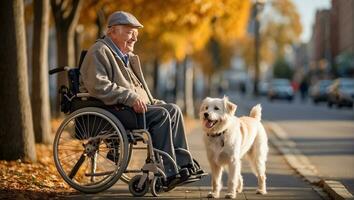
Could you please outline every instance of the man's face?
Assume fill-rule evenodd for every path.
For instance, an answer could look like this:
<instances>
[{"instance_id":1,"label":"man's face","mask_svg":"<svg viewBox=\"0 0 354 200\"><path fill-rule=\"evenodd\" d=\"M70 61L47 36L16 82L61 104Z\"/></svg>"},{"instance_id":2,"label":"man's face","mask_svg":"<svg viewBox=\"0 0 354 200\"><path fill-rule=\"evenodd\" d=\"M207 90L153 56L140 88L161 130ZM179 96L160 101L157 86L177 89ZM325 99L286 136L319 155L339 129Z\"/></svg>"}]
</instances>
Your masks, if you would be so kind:
<instances>
[{"instance_id":1,"label":"man's face","mask_svg":"<svg viewBox=\"0 0 354 200\"><path fill-rule=\"evenodd\" d=\"M116 44L123 54L126 54L130 52L133 52L135 43L137 40L138 33L138 29L130 26L120 25L112 27L114 29L111 34L110 36L113 42Z\"/></svg>"}]
</instances>

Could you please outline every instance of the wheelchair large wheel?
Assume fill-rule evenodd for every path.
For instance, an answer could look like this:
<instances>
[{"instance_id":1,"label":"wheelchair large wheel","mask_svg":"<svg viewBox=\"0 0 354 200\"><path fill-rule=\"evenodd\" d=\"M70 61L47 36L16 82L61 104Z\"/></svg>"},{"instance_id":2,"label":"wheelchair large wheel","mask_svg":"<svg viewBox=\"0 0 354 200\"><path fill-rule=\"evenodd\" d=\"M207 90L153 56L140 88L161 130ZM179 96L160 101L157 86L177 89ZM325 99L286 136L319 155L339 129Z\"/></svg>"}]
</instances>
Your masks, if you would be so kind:
<instances>
[{"instance_id":1,"label":"wheelchair large wheel","mask_svg":"<svg viewBox=\"0 0 354 200\"><path fill-rule=\"evenodd\" d=\"M120 179L120 181L121 179L124 183L129 184L130 181L132 177L128 176L130 175L126 173L123 173ZM128 157L128 166L131 158L133 148L133 144L129 144Z\"/></svg>"},{"instance_id":2,"label":"wheelchair large wheel","mask_svg":"<svg viewBox=\"0 0 354 200\"><path fill-rule=\"evenodd\" d=\"M66 182L72 187L79 191L86 193L95 193L103 191L109 188L116 183L126 169L128 162L128 142L125 130L119 120L112 114L104 109L92 107L88 107L78 110L69 115L63 122L57 131L54 142L53 148L55 165L59 173Z\"/></svg>"}]
</instances>

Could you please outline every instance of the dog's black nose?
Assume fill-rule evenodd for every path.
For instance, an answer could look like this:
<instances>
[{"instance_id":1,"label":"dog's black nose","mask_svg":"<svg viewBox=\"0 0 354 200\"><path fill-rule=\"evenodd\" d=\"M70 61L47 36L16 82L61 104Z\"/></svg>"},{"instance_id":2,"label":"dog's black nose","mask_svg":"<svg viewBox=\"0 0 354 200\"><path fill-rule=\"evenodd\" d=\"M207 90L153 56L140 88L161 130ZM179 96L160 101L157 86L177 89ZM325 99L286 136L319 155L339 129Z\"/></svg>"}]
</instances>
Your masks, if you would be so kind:
<instances>
[{"instance_id":1,"label":"dog's black nose","mask_svg":"<svg viewBox=\"0 0 354 200\"><path fill-rule=\"evenodd\" d=\"M204 117L206 118L210 115L208 113L204 113Z\"/></svg>"}]
</instances>

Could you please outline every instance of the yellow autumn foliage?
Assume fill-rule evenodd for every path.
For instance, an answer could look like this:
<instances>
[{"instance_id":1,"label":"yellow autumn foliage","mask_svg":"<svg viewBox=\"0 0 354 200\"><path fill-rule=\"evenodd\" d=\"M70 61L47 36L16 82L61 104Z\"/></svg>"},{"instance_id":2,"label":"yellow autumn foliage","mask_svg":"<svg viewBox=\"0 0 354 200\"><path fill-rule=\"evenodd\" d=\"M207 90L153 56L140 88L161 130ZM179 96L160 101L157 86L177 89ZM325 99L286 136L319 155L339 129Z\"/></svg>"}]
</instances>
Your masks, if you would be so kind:
<instances>
[{"instance_id":1,"label":"yellow autumn foliage","mask_svg":"<svg viewBox=\"0 0 354 200\"><path fill-rule=\"evenodd\" d=\"M267 11L264 9L260 22L261 27L260 30L260 58L261 62L271 64L275 61L276 57L281 57L284 55L286 47L297 42L302 31L302 27L300 21L300 17L293 2L290 0L268 0L267 3L268 7ZM245 37L242 41L242 55L245 61L248 66L254 66L254 35L250 34Z\"/></svg>"},{"instance_id":2,"label":"yellow autumn foliage","mask_svg":"<svg viewBox=\"0 0 354 200\"><path fill-rule=\"evenodd\" d=\"M106 19L113 11L122 10L132 12L145 27L139 31L139 40L136 47L136 51L141 56L142 60L147 60L157 58L164 60L174 59L183 60L186 56L202 50L207 46L209 41L212 36L225 43L229 43L239 38L245 33L249 12L250 2L247 0L225 0L221 1L211 0L126 0L114 1L116 0L104 0L100 1L94 0L89 0L84 2L84 8L80 20L84 24L86 36L84 36L86 43L90 40L91 44L95 40L94 36L97 35L97 28L95 28L95 24L97 17L97 13L99 9L103 9ZM218 19L213 23L215 18Z\"/></svg>"}]
</instances>

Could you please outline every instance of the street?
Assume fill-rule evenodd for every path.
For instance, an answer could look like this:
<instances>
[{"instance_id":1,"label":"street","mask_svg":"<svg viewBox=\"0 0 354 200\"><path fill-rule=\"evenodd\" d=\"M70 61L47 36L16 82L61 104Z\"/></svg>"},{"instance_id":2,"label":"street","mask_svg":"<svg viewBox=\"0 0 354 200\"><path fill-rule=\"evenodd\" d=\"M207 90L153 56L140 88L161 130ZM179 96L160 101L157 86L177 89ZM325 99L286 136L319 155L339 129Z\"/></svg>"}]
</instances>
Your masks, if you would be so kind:
<instances>
[{"instance_id":1,"label":"street","mask_svg":"<svg viewBox=\"0 0 354 200\"><path fill-rule=\"evenodd\" d=\"M315 105L309 100L304 103L297 99L290 103L286 101L279 101L269 102L264 96L256 100L252 97L242 97L230 92L229 96L238 106L238 113L236 110L236 116L247 115L251 107L257 103L261 103L263 108L262 117L263 120L270 121L277 123L280 127L284 129L290 139L296 143L296 147L305 155L316 168L322 178L332 180L339 180L353 195L354 191L354 114L354 110L349 108L344 108L340 109L334 108L330 109L324 104Z\"/></svg>"}]
</instances>

